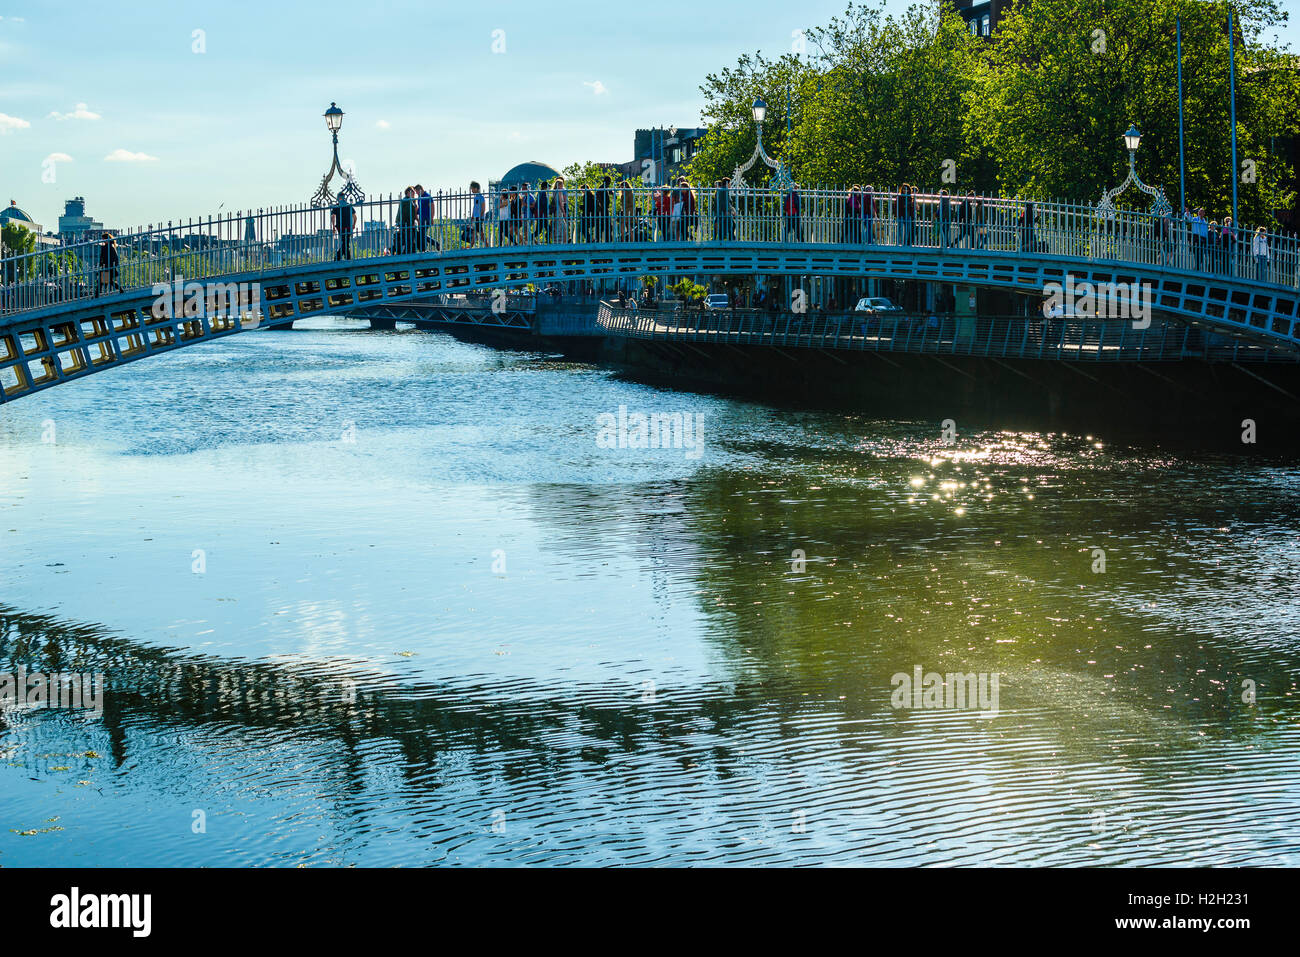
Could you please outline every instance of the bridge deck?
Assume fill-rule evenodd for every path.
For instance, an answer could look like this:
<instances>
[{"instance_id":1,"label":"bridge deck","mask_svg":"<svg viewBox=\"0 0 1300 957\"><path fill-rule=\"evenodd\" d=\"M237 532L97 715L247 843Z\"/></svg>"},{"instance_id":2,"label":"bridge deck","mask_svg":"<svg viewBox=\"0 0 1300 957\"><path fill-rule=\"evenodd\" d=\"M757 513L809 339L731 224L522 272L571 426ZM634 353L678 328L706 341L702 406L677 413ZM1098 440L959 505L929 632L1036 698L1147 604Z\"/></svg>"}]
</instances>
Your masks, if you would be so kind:
<instances>
[{"instance_id":1,"label":"bridge deck","mask_svg":"<svg viewBox=\"0 0 1300 957\"><path fill-rule=\"evenodd\" d=\"M815 277L914 280L1040 296L1054 283L1144 289L1160 335L1123 325L985 325L902 329L871 335L787 327L779 334L756 323L671 330L630 325L628 317L608 316L603 335L726 336L729 341L780 346L816 342L819 348L943 351L1087 361L1205 359L1212 361L1280 361L1280 353L1300 354L1300 292L1294 282L1300 262L1294 241L1272 236L1270 258L1252 265L1241 244L1214 255L1181 232L1163 237L1149 216L1122 212L1100 221L1094 208L1041 203L1029 229L1016 225L1017 202L985 199L975 221L952 224L923 203L924 223L887 213L866 230L844 218L843 193L805 193L808 213L793 223L780 213L780 196L753 189L722 209L702 190L698 215L673 222L645 217L632 223L573 215L518 225L506 245L465 247L457 219L443 216L422 232L441 241L419 243L410 227L393 227L395 205L381 201L362 204L398 252L362 248L356 259L334 259L328 209L309 208L129 235L120 275L126 288L96 299L82 279L104 278L92 267L97 247L68 247L49 277L47 259L11 258L0 261L0 275L16 278L0 294L0 403L109 367L263 325L286 324L307 316L391 307L422 298L489 294L572 281L617 281L633 285L645 276L747 276L800 283ZM502 310L445 305L433 321L465 321L538 331L536 317L506 296ZM281 227L314 239L295 246L258 239ZM582 322L567 322L553 334L586 334Z\"/></svg>"}]
</instances>

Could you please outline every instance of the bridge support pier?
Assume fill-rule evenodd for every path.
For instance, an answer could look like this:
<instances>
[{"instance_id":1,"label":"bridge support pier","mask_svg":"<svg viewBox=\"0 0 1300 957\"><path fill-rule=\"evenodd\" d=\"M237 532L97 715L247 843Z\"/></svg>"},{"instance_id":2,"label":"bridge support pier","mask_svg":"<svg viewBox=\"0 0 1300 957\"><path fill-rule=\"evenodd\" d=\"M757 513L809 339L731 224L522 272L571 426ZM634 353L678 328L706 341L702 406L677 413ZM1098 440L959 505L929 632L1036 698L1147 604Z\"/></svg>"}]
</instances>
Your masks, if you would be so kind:
<instances>
[{"instance_id":1,"label":"bridge support pier","mask_svg":"<svg viewBox=\"0 0 1300 957\"><path fill-rule=\"evenodd\" d=\"M373 330L394 330L396 326L396 319L392 318L383 318L369 317L370 327Z\"/></svg>"}]
</instances>

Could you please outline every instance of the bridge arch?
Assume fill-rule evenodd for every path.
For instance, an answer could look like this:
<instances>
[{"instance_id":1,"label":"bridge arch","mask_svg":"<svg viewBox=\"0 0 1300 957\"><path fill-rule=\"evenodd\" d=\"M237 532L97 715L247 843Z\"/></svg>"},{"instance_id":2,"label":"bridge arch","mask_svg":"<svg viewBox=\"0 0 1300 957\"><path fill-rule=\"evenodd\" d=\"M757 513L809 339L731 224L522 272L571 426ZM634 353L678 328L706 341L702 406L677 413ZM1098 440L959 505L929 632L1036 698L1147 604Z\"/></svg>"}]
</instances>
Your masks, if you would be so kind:
<instances>
[{"instance_id":1,"label":"bridge arch","mask_svg":"<svg viewBox=\"0 0 1300 957\"><path fill-rule=\"evenodd\" d=\"M419 251L360 250L361 258L332 260L326 208L303 211L299 218L326 228L302 234L312 245L292 248L301 261L290 266L268 264L265 222L242 240L243 221L233 216L230 244L177 253L175 232L133 238L150 263L144 281L199 262L204 305L190 310L165 307L155 287L143 285L97 298L82 296L49 304L0 303L0 403L111 367L262 326L290 325L299 318L528 283L630 279L641 275L804 276L912 280L998 290L1041 297L1048 283L1140 284L1149 290L1153 312L1291 354L1300 353L1300 289L1278 281L1287 274L1280 264L1268 270L1270 280L1163 265L1180 258L1141 238L1151 231L1151 222L1137 214L1121 215L1115 232L1096 232L1095 209L1038 204L1043 224L1032 243L1017 243L1013 202L990 200L985 216L1000 248L902 245L905 233L879 224L878 243L844 242L843 193L805 193L810 214L804 234L791 235L778 215L776 197L752 190L734 201L751 212L739 225L710 205L711 191L701 191L701 209L690 228L659 226L644 218L622 233L614 220L593 224L579 216L552 231L548 220L538 220L536 237L593 240L450 248L463 240L466 222L456 216L440 216L430 228L448 247L444 252L433 244ZM210 293L214 285L256 290L224 311ZM500 324L528 328L527 317L511 312L497 321ZM362 205L399 223L390 203ZM1131 253L1127 258L1094 258L1089 249ZM371 231L400 238L410 227L382 227ZM75 253L89 263L92 248ZM451 210L465 197L447 198Z\"/></svg>"}]
</instances>

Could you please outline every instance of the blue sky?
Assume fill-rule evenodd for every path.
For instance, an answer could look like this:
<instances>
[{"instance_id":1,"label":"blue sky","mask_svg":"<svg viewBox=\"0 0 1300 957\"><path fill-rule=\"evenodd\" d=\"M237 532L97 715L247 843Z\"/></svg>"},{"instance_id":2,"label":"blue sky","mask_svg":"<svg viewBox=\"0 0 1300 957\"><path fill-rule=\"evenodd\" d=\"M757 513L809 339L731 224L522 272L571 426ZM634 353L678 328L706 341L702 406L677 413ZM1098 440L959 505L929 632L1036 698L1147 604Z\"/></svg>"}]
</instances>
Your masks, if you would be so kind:
<instances>
[{"instance_id":1,"label":"blue sky","mask_svg":"<svg viewBox=\"0 0 1300 957\"><path fill-rule=\"evenodd\" d=\"M408 183L461 188L472 178L493 179L519 161L536 158L559 168L575 160L629 161L636 127L697 124L702 99L697 88L705 75L754 50L775 53L790 49L792 32L842 13L846 0L694 0L655 0L647 4L569 2L560 5L491 0L456 3L206 0L67 2L0 0L0 189L49 228L54 226L65 198L84 194L90 214L115 228L225 210L301 202L309 198L329 164L329 140L321 114L333 99L346 111L339 152L369 192L394 191ZM496 30L504 31L504 53L492 52ZM1297 24L1290 24L1284 39L1299 47ZM206 52L194 53L198 29Z\"/></svg>"}]
</instances>

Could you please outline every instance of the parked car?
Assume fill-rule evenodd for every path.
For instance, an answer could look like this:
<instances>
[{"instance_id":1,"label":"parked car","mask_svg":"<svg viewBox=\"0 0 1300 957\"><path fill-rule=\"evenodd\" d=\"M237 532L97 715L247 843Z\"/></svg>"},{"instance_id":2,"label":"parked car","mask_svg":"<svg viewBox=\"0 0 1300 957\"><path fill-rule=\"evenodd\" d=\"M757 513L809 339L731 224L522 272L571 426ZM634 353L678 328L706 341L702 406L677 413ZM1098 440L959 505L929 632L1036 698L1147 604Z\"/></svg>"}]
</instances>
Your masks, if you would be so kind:
<instances>
[{"instance_id":1,"label":"parked car","mask_svg":"<svg viewBox=\"0 0 1300 957\"><path fill-rule=\"evenodd\" d=\"M704 310L712 310L727 309L729 306L729 299L727 294L709 294L704 301L703 306Z\"/></svg>"},{"instance_id":2,"label":"parked car","mask_svg":"<svg viewBox=\"0 0 1300 957\"><path fill-rule=\"evenodd\" d=\"M880 332L885 319L901 317L903 310L886 297L863 297L857 303L854 310L858 317L858 326L859 334L866 336L870 333L873 321L877 328L876 332Z\"/></svg>"},{"instance_id":3,"label":"parked car","mask_svg":"<svg viewBox=\"0 0 1300 957\"><path fill-rule=\"evenodd\" d=\"M903 311L886 297L862 297L855 306L855 312L864 313L896 313Z\"/></svg>"}]
</instances>

